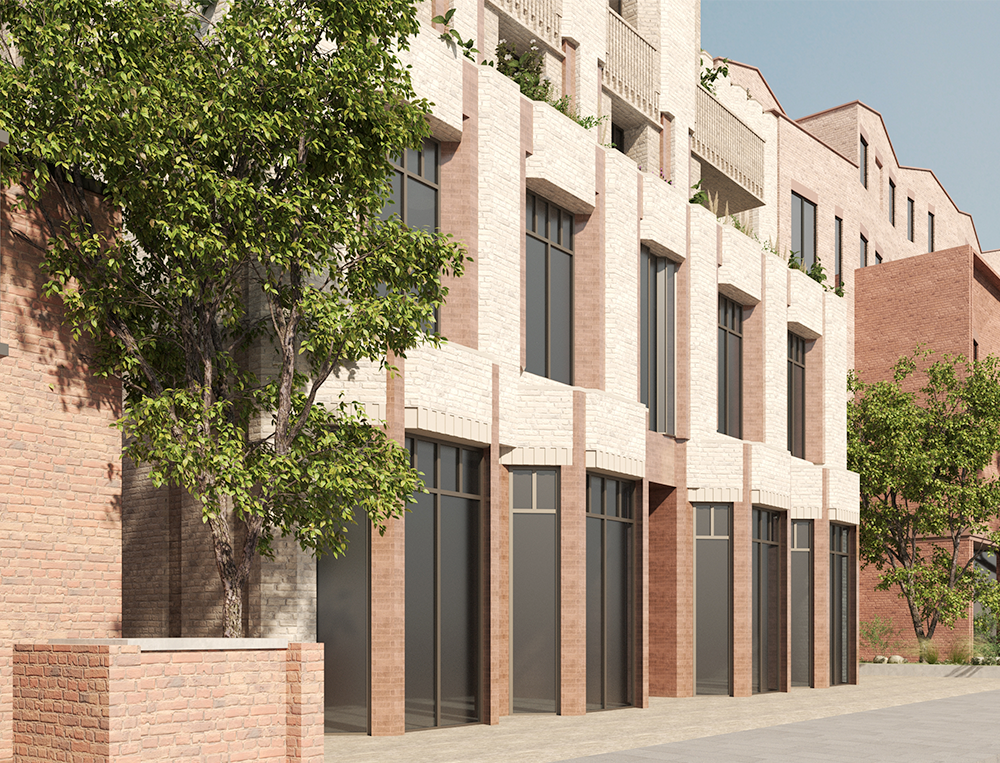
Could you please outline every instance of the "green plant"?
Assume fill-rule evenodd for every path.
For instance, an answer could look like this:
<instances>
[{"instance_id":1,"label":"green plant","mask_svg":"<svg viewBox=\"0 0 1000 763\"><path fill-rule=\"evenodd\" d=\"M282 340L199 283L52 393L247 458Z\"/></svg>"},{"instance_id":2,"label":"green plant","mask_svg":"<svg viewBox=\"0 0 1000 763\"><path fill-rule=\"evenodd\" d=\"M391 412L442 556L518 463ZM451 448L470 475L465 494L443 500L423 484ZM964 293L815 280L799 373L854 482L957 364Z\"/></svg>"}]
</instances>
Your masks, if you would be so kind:
<instances>
[{"instance_id":1,"label":"green plant","mask_svg":"<svg viewBox=\"0 0 1000 763\"><path fill-rule=\"evenodd\" d=\"M798 252L790 250L788 258L788 265L789 269L795 269L804 271L804 268Z\"/></svg>"},{"instance_id":2,"label":"green plant","mask_svg":"<svg viewBox=\"0 0 1000 763\"><path fill-rule=\"evenodd\" d=\"M608 119L608 115L596 116L582 116L575 112L572 108L569 95L565 95L556 100L549 100L549 104L565 115L569 117L588 130L602 124ZM606 144L606 147L610 147L614 148L614 144Z\"/></svg>"},{"instance_id":3,"label":"green plant","mask_svg":"<svg viewBox=\"0 0 1000 763\"><path fill-rule=\"evenodd\" d=\"M721 77L729 77L728 59L722 58L720 64L703 69L700 76L700 85L707 91L713 94L716 92L716 81Z\"/></svg>"},{"instance_id":4,"label":"green plant","mask_svg":"<svg viewBox=\"0 0 1000 763\"><path fill-rule=\"evenodd\" d=\"M530 99L551 102L551 81L543 77L544 56L532 39L530 49L519 55L515 45L501 39L496 49L496 69L519 85L521 93ZM565 106L568 108L568 98Z\"/></svg>"},{"instance_id":5,"label":"green plant","mask_svg":"<svg viewBox=\"0 0 1000 763\"><path fill-rule=\"evenodd\" d=\"M819 259L817 258L810 267L806 274L812 279L821 285L828 279L824 268Z\"/></svg>"},{"instance_id":6,"label":"green plant","mask_svg":"<svg viewBox=\"0 0 1000 763\"><path fill-rule=\"evenodd\" d=\"M890 619L876 615L870 619L859 623L859 635L861 642L877 655L887 655L898 650L900 646L900 641L897 630Z\"/></svg>"},{"instance_id":7,"label":"green plant","mask_svg":"<svg viewBox=\"0 0 1000 763\"><path fill-rule=\"evenodd\" d=\"M707 205L709 201L709 196L707 191L701 188L701 180L700 180L690 187L695 192L689 200L689 203L694 204Z\"/></svg>"},{"instance_id":8,"label":"green plant","mask_svg":"<svg viewBox=\"0 0 1000 763\"><path fill-rule=\"evenodd\" d=\"M457 46L462 50L464 56L469 59L475 61L475 54L479 51L474 47L474 39L464 40L455 28L448 28L445 32L440 35L441 39L447 41L454 41ZM457 8L452 8L443 15L436 16L432 19L432 23L439 24L449 27L452 18Z\"/></svg>"},{"instance_id":9,"label":"green plant","mask_svg":"<svg viewBox=\"0 0 1000 763\"><path fill-rule=\"evenodd\" d=\"M997 619L991 610L985 609L974 617L974 654L983 664L997 664L1000 659L1000 634L997 627Z\"/></svg>"}]
</instances>

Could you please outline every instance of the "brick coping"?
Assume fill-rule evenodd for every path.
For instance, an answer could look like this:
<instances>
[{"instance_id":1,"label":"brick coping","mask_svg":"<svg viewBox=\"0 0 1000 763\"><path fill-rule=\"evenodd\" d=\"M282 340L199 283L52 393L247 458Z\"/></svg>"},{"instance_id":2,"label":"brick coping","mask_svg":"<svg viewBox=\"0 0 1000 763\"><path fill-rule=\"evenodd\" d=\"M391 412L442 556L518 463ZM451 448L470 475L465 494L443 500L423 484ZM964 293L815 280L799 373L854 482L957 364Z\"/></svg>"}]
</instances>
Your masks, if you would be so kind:
<instances>
[{"instance_id":1,"label":"brick coping","mask_svg":"<svg viewBox=\"0 0 1000 763\"><path fill-rule=\"evenodd\" d=\"M140 651L151 652L176 651L240 651L263 650L283 650L288 648L290 639L284 638L110 638L108 639L50 639L45 642L49 645L79 645L102 646L107 645L138 646Z\"/></svg>"}]
</instances>

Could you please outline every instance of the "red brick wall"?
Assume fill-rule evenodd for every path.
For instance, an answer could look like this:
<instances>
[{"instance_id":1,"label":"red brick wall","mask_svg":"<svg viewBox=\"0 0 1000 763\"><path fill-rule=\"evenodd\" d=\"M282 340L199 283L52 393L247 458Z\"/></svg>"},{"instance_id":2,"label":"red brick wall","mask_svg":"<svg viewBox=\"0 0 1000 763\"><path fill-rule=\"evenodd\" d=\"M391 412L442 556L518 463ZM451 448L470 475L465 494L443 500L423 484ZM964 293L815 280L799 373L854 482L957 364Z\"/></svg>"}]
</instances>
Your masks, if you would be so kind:
<instances>
[{"instance_id":1,"label":"red brick wall","mask_svg":"<svg viewBox=\"0 0 1000 763\"><path fill-rule=\"evenodd\" d=\"M39 216L10 209L17 188L0 191L0 342L9 345L9 356L0 358L0 514L0 761L12 756L12 644L23 637L109 637L121 634L120 433L110 427L121 410L118 384L92 377L82 357L87 344L74 341L63 324L60 303L40 296L45 279L38 268L48 235ZM60 210L49 204L49 214L57 218Z\"/></svg>"},{"instance_id":2,"label":"red brick wall","mask_svg":"<svg viewBox=\"0 0 1000 763\"><path fill-rule=\"evenodd\" d=\"M321 763L323 759L323 648L321 644L290 644L287 649L214 651L141 651L140 646L119 644L17 645L14 654L15 740L14 763L32 763L56 760L83 763L198 760L204 763L237 759Z\"/></svg>"}]
</instances>

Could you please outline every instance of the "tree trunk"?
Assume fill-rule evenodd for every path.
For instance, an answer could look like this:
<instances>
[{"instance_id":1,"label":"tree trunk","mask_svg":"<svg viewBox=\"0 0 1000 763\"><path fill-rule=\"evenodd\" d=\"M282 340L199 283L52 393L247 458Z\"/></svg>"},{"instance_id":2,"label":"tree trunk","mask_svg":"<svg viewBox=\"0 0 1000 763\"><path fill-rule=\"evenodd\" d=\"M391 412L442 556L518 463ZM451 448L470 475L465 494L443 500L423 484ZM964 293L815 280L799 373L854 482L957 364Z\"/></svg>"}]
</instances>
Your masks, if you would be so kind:
<instances>
[{"instance_id":1,"label":"tree trunk","mask_svg":"<svg viewBox=\"0 0 1000 763\"><path fill-rule=\"evenodd\" d=\"M223 637L228 638L244 638L243 623L243 587L238 579L234 580L227 580L223 579L224 593L224 604Z\"/></svg>"}]
</instances>

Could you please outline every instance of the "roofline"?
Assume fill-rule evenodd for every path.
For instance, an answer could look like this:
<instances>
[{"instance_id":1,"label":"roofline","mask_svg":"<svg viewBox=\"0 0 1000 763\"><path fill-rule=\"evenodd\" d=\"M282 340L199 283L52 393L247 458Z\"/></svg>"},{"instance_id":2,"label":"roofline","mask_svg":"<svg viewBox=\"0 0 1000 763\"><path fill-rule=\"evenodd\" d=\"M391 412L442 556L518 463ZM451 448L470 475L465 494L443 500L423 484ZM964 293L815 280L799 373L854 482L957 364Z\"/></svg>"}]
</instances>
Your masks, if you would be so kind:
<instances>
[{"instance_id":1,"label":"roofline","mask_svg":"<svg viewBox=\"0 0 1000 763\"><path fill-rule=\"evenodd\" d=\"M974 219L970 213L965 212L958 207L944 186L933 171L929 169L902 165L899 161L883 117L879 111L858 100L829 108L790 122L809 132L804 126L797 123L850 107L862 107L877 116L882 124L882 128L890 147L896 166L901 170L929 172L957 213L968 217L972 227L978 249L982 251ZM855 167L860 165L848 159ZM816 140L826 146L824 142L818 139ZM831 148L837 154L843 156Z\"/></svg>"},{"instance_id":2,"label":"roofline","mask_svg":"<svg viewBox=\"0 0 1000 763\"><path fill-rule=\"evenodd\" d=\"M761 71L758 67L729 59L726 59L729 64L738 66L750 70L757 73L767 89L774 101L778 106L782 114L787 116L783 107ZM722 60L722 57L717 57L712 60L715 62Z\"/></svg>"}]
</instances>

